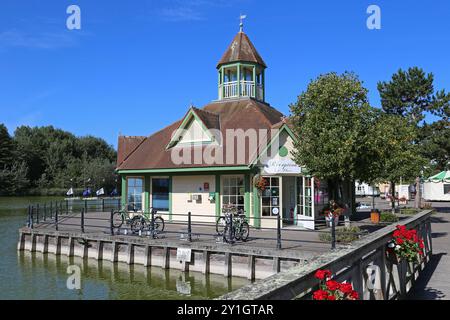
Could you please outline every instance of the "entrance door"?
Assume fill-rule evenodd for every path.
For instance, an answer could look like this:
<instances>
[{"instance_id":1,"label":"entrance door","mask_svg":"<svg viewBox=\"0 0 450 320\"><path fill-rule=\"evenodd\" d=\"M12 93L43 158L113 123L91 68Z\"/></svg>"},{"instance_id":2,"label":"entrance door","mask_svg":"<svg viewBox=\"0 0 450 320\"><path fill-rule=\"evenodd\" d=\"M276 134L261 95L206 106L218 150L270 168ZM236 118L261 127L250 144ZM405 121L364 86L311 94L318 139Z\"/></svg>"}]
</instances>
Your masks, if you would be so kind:
<instances>
[{"instance_id":1,"label":"entrance door","mask_svg":"<svg viewBox=\"0 0 450 320\"><path fill-rule=\"evenodd\" d=\"M314 187L313 178L307 177L296 177L296 186L298 196L297 199L297 210L296 215L297 221L297 225L305 228L314 230L315 226L314 217L314 196L313 198L314 191Z\"/></svg>"},{"instance_id":2,"label":"entrance door","mask_svg":"<svg viewBox=\"0 0 450 320\"><path fill-rule=\"evenodd\" d=\"M282 195L283 201L282 205L283 211L283 222L290 225L294 224L295 219L296 205L296 177L287 176L283 176L282 179L283 188L282 189Z\"/></svg>"}]
</instances>

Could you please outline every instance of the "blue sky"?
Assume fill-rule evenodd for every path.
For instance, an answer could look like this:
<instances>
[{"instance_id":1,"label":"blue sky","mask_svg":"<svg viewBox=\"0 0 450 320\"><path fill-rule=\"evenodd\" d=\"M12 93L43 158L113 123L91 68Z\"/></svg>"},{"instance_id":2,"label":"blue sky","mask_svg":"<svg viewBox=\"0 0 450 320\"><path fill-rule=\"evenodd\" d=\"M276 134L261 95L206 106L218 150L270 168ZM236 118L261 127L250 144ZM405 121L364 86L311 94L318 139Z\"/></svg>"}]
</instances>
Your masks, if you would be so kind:
<instances>
[{"instance_id":1,"label":"blue sky","mask_svg":"<svg viewBox=\"0 0 450 320\"><path fill-rule=\"evenodd\" d=\"M6 124L11 134L18 125L53 125L80 135L90 134L101 137L116 147L118 134L135 135L147 135L175 121L184 115L190 103L200 107L217 98L217 81L216 64L238 30L240 13L248 14L244 29L268 65L266 76L266 99L271 105L288 115L289 106L306 87L309 81L322 73L352 71L358 74L369 90L370 103L379 107L379 98L376 88L377 81L390 79L391 75L400 68L417 66L435 74L435 88L450 91L450 0L423 1L401 0L305 1L233 0L144 0L124 1L84 0L2 0L0 4L0 121ZM371 3L381 7L381 30L369 30L366 26L367 8ZM67 7L76 3L81 9L81 30L66 29Z\"/></svg>"}]
</instances>

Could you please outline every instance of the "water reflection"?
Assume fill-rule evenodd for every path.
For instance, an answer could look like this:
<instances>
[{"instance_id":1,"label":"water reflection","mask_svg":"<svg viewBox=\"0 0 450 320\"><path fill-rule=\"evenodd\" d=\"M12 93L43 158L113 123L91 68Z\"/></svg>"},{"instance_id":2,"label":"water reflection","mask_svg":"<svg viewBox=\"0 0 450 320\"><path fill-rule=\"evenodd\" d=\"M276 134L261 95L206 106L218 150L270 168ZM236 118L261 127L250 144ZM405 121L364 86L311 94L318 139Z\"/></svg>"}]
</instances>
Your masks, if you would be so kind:
<instances>
[{"instance_id":1,"label":"water reflection","mask_svg":"<svg viewBox=\"0 0 450 320\"><path fill-rule=\"evenodd\" d=\"M18 255L18 264L23 285L30 284L25 298L32 299L160 299L205 299L217 297L225 293L238 288L248 283L247 279L237 278L228 278L218 275L206 275L196 272L183 273L179 270L167 270L157 267L145 267L141 265L128 265L124 263L113 263L109 261L100 261L93 259L84 259L77 257L57 256L53 254L44 254L37 252L20 251ZM78 265L81 270L81 290L69 290L66 286L67 277L66 270L69 265Z\"/></svg>"}]
</instances>

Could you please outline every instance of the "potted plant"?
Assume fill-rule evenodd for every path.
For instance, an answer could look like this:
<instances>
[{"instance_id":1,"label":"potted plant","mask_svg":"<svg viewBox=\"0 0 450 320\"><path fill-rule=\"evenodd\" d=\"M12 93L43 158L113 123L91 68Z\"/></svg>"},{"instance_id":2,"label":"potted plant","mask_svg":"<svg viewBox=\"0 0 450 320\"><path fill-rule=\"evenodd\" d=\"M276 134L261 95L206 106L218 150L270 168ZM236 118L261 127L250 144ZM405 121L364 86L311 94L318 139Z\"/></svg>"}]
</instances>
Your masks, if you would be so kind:
<instances>
[{"instance_id":1,"label":"potted plant","mask_svg":"<svg viewBox=\"0 0 450 320\"><path fill-rule=\"evenodd\" d=\"M331 279L332 274L330 270L316 270L315 277L320 281L319 285L319 289L313 292L313 300L358 300L359 296L357 292L353 289L352 283L343 282L339 282Z\"/></svg>"},{"instance_id":2,"label":"potted plant","mask_svg":"<svg viewBox=\"0 0 450 320\"><path fill-rule=\"evenodd\" d=\"M333 219L334 219L335 226L337 226L339 221L339 216L344 213L345 209L341 207L338 203L331 199L329 205L325 208L323 209L322 213L325 217L326 222L329 227L332 227Z\"/></svg>"},{"instance_id":3,"label":"potted plant","mask_svg":"<svg viewBox=\"0 0 450 320\"><path fill-rule=\"evenodd\" d=\"M417 231L414 229L409 230L403 225L397 225L395 231L393 232L392 239L388 244L388 247L386 251L388 257L392 262L397 264L403 260L414 263L418 263L422 260L423 256L424 243L422 239L417 235Z\"/></svg>"},{"instance_id":4,"label":"potted plant","mask_svg":"<svg viewBox=\"0 0 450 320\"><path fill-rule=\"evenodd\" d=\"M260 194L266 189L268 184L266 179L264 177L260 176L259 177L255 177L254 183L254 187L258 190Z\"/></svg>"}]
</instances>

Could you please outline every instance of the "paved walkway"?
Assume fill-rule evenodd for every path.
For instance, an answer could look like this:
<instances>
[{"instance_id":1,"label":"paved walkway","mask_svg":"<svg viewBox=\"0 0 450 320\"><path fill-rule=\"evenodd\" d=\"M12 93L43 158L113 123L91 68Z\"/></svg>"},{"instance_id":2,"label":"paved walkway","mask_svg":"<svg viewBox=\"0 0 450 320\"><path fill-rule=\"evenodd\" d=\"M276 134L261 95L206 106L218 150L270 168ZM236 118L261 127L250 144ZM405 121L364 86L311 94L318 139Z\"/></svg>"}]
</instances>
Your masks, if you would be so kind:
<instances>
[{"instance_id":1,"label":"paved walkway","mask_svg":"<svg viewBox=\"0 0 450 320\"><path fill-rule=\"evenodd\" d=\"M449 252L450 246L450 203L442 203L435 206L438 212L431 217L432 223L433 255L428 265L418 279L414 287L409 294L409 299L418 300L450 300L450 256Z\"/></svg>"}]
</instances>

